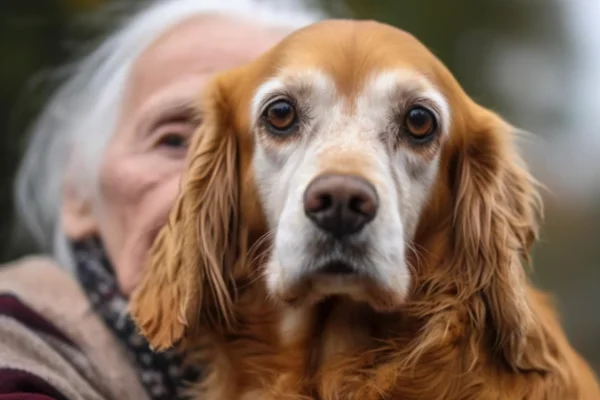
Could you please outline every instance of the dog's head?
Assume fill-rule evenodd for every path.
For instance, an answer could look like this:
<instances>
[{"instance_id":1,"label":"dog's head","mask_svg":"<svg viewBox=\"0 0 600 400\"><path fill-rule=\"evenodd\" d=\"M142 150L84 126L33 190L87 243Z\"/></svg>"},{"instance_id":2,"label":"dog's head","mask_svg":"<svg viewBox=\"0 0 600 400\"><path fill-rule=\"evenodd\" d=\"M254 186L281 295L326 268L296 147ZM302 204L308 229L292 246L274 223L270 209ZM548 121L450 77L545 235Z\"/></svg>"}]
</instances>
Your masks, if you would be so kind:
<instances>
[{"instance_id":1,"label":"dog's head","mask_svg":"<svg viewBox=\"0 0 600 400\"><path fill-rule=\"evenodd\" d=\"M535 232L535 190L513 147L511 128L493 113L472 102L441 62L411 35L376 22L325 21L296 32L252 64L217 76L205 94L204 120L190 150L188 167L176 206L154 246L152 260L143 283L132 300L132 312L143 332L157 348L167 347L200 324L216 327L230 324L235 313L235 290L241 280L264 279L266 295L293 306L312 304L330 296L345 296L369 304L377 311L396 311L415 292L442 290L459 300L474 294L481 297L501 340L515 346L530 319L520 259L528 250ZM252 246L264 250L265 258L253 257Z\"/></svg>"}]
</instances>

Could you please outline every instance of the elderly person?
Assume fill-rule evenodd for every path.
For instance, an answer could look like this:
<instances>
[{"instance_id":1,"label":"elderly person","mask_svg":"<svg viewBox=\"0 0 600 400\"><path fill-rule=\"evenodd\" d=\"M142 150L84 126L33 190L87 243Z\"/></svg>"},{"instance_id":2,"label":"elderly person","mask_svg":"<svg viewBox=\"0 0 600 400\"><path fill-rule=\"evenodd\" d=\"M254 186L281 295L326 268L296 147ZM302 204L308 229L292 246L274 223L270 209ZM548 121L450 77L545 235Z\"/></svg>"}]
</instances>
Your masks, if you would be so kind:
<instances>
[{"instance_id":1,"label":"elderly person","mask_svg":"<svg viewBox=\"0 0 600 400\"><path fill-rule=\"evenodd\" d=\"M32 139L17 179L17 203L24 228L54 257L28 257L0 268L0 399L175 399L185 379L193 379L197 371L182 367L177 355L170 353L153 354L126 315L127 298L137 284L148 251L175 198L190 138L202 120L202 105L197 103L204 85L213 73L252 60L292 30L317 20L318 14L304 9L278 8L249 0L159 0L129 20L77 66L74 75L57 92L34 127Z\"/></svg>"}]
</instances>

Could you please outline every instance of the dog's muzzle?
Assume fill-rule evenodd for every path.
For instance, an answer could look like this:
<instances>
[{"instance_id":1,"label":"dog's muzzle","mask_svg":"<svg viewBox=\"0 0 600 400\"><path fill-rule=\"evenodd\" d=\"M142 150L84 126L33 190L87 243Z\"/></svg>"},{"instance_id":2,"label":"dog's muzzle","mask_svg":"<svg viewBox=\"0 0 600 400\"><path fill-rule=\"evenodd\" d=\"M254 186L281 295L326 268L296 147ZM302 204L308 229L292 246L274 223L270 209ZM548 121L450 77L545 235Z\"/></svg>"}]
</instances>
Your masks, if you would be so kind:
<instances>
[{"instance_id":1,"label":"dog's muzzle","mask_svg":"<svg viewBox=\"0 0 600 400\"><path fill-rule=\"evenodd\" d=\"M374 186L364 179L356 176L327 174L317 177L309 184L304 194L303 202L305 214L308 218L325 236L325 242L332 246L332 253L339 253L339 247L344 247L348 250L354 247L348 243L376 217L379 206L379 199ZM320 265L315 272L319 274L334 275L350 275L359 272L355 265L347 262L348 259L356 259L349 254L343 254L340 260L332 254L333 258L325 256L326 261ZM338 248L337 252L333 252L333 248Z\"/></svg>"}]
</instances>

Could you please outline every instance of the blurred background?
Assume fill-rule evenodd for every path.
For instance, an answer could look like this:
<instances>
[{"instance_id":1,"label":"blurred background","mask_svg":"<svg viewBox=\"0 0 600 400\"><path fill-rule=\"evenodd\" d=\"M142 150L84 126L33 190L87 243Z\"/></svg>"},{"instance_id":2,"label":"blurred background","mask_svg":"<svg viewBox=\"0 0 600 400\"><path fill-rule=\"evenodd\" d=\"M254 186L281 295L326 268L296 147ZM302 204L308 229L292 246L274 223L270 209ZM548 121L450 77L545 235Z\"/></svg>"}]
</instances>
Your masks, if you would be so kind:
<instances>
[{"instance_id":1,"label":"blurred background","mask_svg":"<svg viewBox=\"0 0 600 400\"><path fill-rule=\"evenodd\" d=\"M541 287L555 293L558 307L573 345L600 371L600 0L323 0L310 2L310 6L325 9L333 16L377 19L398 26L415 34L446 63L473 98L505 116L509 121L534 135L523 144L524 154L534 173L548 189L544 193L546 213L541 242L535 247L533 280ZM102 36L129 7L139 6L144 1L76 0L1 0L0 5L0 52L3 56L0 67L0 261L7 261L33 249L26 243L16 241L11 233L13 176L27 138L27 128L63 72L63 66Z\"/></svg>"}]
</instances>

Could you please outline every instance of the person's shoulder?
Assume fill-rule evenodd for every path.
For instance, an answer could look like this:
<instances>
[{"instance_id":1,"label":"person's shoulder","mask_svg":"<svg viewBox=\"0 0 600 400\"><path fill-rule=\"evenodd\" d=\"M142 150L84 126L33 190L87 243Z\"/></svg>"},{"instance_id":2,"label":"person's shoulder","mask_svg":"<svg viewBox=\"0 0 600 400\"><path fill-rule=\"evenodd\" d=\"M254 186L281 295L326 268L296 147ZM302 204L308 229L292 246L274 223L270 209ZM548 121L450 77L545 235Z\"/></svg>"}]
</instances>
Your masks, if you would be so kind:
<instances>
[{"instance_id":1,"label":"person's shoulder","mask_svg":"<svg viewBox=\"0 0 600 400\"><path fill-rule=\"evenodd\" d=\"M48 312L51 306L44 309L43 304L52 304L51 291L45 289L63 280L69 286L68 279L50 258L36 256L25 258L0 266L0 383L0 399L11 398L17 393L27 399L74 399L84 397L92 399L104 398L66 361L66 357L77 359L82 359L82 352L65 331L55 324L53 312Z\"/></svg>"},{"instance_id":2,"label":"person's shoulder","mask_svg":"<svg viewBox=\"0 0 600 400\"><path fill-rule=\"evenodd\" d=\"M76 370L68 359L81 359L83 356L76 344L50 320L32 308L13 292L0 292L0 400L5 398L12 399L18 394L24 399L52 399L61 400L81 398L104 399Z\"/></svg>"},{"instance_id":3,"label":"person's shoulder","mask_svg":"<svg viewBox=\"0 0 600 400\"><path fill-rule=\"evenodd\" d=\"M21 275L21 271L34 270L32 271L47 270L54 272L60 271L65 272L52 257L46 255L42 255L32 254L34 255L29 255L10 261L6 263L0 264L0 275L13 274Z\"/></svg>"},{"instance_id":4,"label":"person's shoulder","mask_svg":"<svg viewBox=\"0 0 600 400\"><path fill-rule=\"evenodd\" d=\"M93 311L86 295L72 274L47 257L30 256L25 258L0 266L0 400L9 381L14 386L44 383L50 392L55 390L65 396L48 395L50 399L94 399L147 398L139 382L135 371L122 350L117 340Z\"/></svg>"},{"instance_id":5,"label":"person's shoulder","mask_svg":"<svg viewBox=\"0 0 600 400\"><path fill-rule=\"evenodd\" d=\"M55 326L52 320L55 313L49 310L56 300L60 301L59 297L69 296L70 288L73 284L71 279L51 258L43 256L28 256L0 266L0 317L9 318L33 331L52 336L68 343L72 342L64 332Z\"/></svg>"},{"instance_id":6,"label":"person's shoulder","mask_svg":"<svg viewBox=\"0 0 600 400\"><path fill-rule=\"evenodd\" d=\"M87 299L80 286L69 272L57 264L52 258L44 256L28 256L0 266L0 294L9 295L16 297L36 311L51 318L63 319L76 320L78 315L83 315L90 309Z\"/></svg>"},{"instance_id":7,"label":"person's shoulder","mask_svg":"<svg viewBox=\"0 0 600 400\"><path fill-rule=\"evenodd\" d=\"M54 259L48 256L40 255L29 255L0 265L0 291L9 289L12 287L33 282L38 284L46 279L51 279L54 283L57 279L68 282L72 279L67 271L59 266ZM42 279L33 278L38 277Z\"/></svg>"},{"instance_id":8,"label":"person's shoulder","mask_svg":"<svg viewBox=\"0 0 600 400\"><path fill-rule=\"evenodd\" d=\"M62 271L51 258L40 256L29 256L0 266L0 319L10 320L23 326L32 331L55 338L69 344L73 344L66 334L52 322L53 312L48 313L47 308L56 298L53 294L63 292L64 286L70 286L69 277ZM55 287L58 281L64 281L59 287Z\"/></svg>"}]
</instances>

